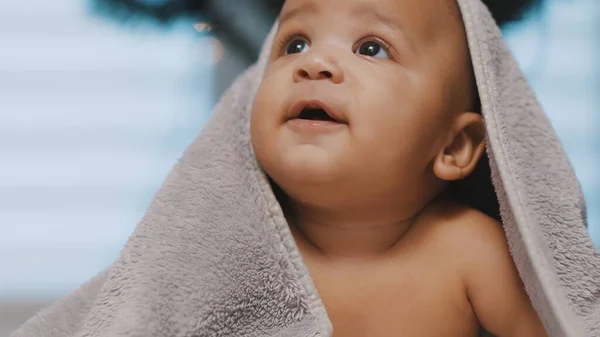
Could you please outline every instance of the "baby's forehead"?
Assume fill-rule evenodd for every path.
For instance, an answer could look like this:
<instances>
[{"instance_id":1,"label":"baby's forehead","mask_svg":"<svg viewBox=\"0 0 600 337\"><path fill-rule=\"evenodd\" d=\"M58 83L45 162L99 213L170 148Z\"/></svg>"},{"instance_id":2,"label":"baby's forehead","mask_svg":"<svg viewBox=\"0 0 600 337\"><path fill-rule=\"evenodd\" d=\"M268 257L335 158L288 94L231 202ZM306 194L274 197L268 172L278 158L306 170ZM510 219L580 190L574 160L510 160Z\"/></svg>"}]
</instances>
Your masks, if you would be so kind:
<instances>
[{"instance_id":1,"label":"baby's forehead","mask_svg":"<svg viewBox=\"0 0 600 337\"><path fill-rule=\"evenodd\" d=\"M289 18L317 16L324 17L329 15L334 16L341 15L353 20L358 24L376 21L405 28L415 35L429 35L433 31L442 27L447 27L451 21L461 21L460 14L456 0L325 0L286 0L280 16L280 22L284 22Z\"/></svg>"}]
</instances>

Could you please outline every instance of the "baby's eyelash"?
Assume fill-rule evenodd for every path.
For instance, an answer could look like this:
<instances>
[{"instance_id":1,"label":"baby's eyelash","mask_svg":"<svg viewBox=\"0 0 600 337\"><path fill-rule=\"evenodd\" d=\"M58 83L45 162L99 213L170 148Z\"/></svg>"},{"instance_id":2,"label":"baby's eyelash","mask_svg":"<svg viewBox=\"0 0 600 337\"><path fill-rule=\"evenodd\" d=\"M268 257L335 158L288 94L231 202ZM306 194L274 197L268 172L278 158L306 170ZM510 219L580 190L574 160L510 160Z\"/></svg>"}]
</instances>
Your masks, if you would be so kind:
<instances>
[{"instance_id":1,"label":"baby's eyelash","mask_svg":"<svg viewBox=\"0 0 600 337\"><path fill-rule=\"evenodd\" d=\"M295 33L286 33L282 38L278 38L274 50L278 56L284 54L286 48L288 43L290 43L293 39L298 38L305 39L306 41L310 41L303 35L305 34Z\"/></svg>"},{"instance_id":2,"label":"baby's eyelash","mask_svg":"<svg viewBox=\"0 0 600 337\"><path fill-rule=\"evenodd\" d=\"M353 46L351 51L356 52L360 45L366 42L375 42L381 44L392 60L398 60L399 58L398 54L394 48L388 43L384 40L374 35L370 35L359 39ZM280 38L278 38L274 47L274 54L278 56L278 57L285 54L285 49L290 42L294 39L298 38L306 40L310 43L310 40L305 36L307 35L297 32L289 32L284 35Z\"/></svg>"},{"instance_id":3,"label":"baby's eyelash","mask_svg":"<svg viewBox=\"0 0 600 337\"><path fill-rule=\"evenodd\" d=\"M353 48L353 52L356 52L361 45L366 42L375 42L381 44L390 57L391 59L396 60L398 59L398 54L396 51L389 43L382 39L376 36L373 35L362 38L354 44Z\"/></svg>"}]
</instances>

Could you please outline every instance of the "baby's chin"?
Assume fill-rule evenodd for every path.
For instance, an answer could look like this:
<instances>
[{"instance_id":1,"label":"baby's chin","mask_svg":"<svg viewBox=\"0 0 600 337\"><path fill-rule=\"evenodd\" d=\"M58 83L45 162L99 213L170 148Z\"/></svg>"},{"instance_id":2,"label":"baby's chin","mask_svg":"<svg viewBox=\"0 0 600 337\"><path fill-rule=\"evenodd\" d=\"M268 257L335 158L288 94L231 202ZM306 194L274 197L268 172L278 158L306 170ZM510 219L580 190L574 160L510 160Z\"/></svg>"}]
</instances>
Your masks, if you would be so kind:
<instances>
[{"instance_id":1,"label":"baby's chin","mask_svg":"<svg viewBox=\"0 0 600 337\"><path fill-rule=\"evenodd\" d=\"M341 179L340 175L343 171L341 167L340 158L326 149L320 147L315 145L305 144L295 146L293 150L280 153L274 160L270 160L265 169L270 176L277 181L285 185L286 182L296 184L318 184L329 183Z\"/></svg>"}]
</instances>

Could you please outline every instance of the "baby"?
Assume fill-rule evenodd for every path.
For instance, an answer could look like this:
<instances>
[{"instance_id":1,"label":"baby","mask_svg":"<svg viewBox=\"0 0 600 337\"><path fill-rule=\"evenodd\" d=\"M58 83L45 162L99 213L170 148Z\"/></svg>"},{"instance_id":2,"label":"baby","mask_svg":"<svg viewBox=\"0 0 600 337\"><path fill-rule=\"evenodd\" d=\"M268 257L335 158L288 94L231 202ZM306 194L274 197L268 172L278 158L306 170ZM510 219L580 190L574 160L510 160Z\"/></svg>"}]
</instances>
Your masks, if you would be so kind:
<instances>
[{"instance_id":1,"label":"baby","mask_svg":"<svg viewBox=\"0 0 600 337\"><path fill-rule=\"evenodd\" d=\"M335 336L477 336L481 327L497 336L545 336L544 329L524 290L508 249L501 224L490 217L451 198L447 192L449 185L470 175L485 152L485 128L478 110L478 98L463 25L457 4L452 0L289 0L285 3L263 81L256 95L251 118L251 136L257 159L277 190L293 234L333 324Z\"/></svg>"}]
</instances>

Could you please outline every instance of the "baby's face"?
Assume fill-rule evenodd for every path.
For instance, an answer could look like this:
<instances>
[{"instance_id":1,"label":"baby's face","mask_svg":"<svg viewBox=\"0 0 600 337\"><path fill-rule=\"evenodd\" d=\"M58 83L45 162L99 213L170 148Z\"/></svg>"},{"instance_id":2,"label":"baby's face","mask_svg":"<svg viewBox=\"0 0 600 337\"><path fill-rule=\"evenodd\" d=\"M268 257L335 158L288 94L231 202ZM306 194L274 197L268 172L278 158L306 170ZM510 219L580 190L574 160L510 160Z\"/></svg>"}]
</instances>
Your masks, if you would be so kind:
<instances>
[{"instance_id":1,"label":"baby's face","mask_svg":"<svg viewBox=\"0 0 600 337\"><path fill-rule=\"evenodd\" d=\"M431 162L448 139L450 126L455 112L468 110L472 99L470 63L460 14L454 0L287 0L280 17L280 22L266 70L252 109L251 132L252 142L259 162L268 174L285 189L287 183L316 184L351 181L354 187L363 189L410 188L430 167ZM387 186L379 186L383 180Z\"/></svg>"}]
</instances>

